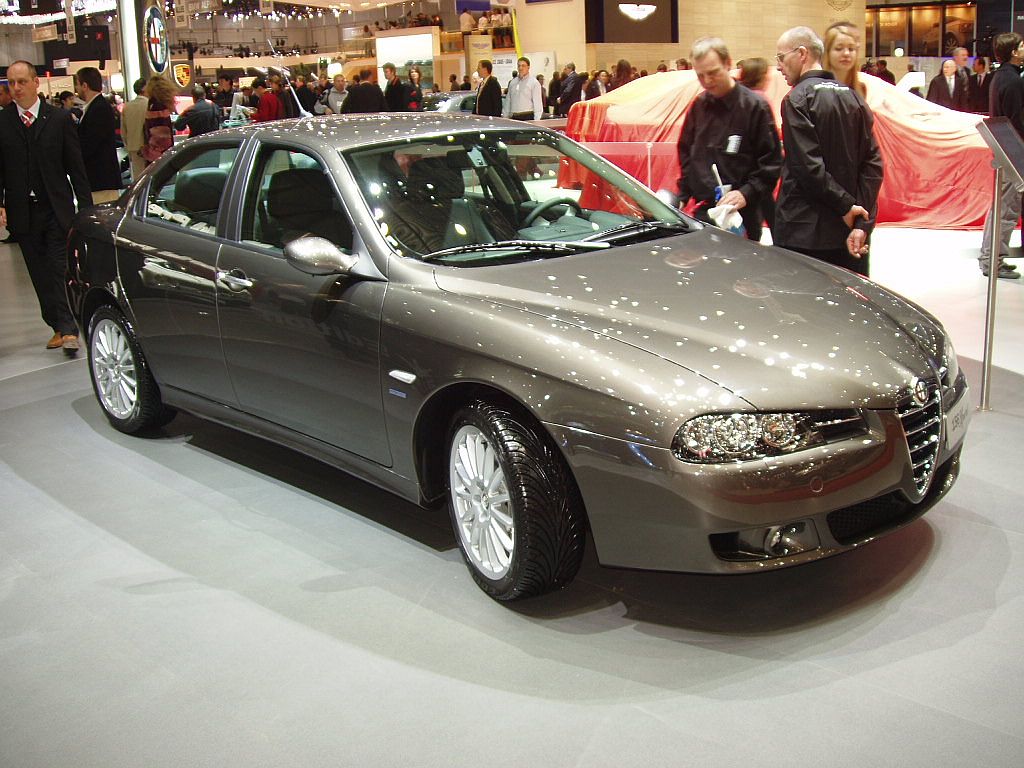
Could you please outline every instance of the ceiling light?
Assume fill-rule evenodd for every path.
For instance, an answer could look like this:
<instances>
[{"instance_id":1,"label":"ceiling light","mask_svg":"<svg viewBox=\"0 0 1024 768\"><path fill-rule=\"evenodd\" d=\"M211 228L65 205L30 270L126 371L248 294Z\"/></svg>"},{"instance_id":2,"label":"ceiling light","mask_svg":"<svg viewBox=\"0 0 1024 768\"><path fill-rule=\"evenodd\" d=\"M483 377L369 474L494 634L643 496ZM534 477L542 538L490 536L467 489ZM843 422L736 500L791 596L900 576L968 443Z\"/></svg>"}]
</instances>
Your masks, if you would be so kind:
<instances>
[{"instance_id":1,"label":"ceiling light","mask_svg":"<svg viewBox=\"0 0 1024 768\"><path fill-rule=\"evenodd\" d=\"M657 10L657 6L652 4L619 3L618 7L621 13L622 13L632 20L639 21L646 19Z\"/></svg>"}]
</instances>

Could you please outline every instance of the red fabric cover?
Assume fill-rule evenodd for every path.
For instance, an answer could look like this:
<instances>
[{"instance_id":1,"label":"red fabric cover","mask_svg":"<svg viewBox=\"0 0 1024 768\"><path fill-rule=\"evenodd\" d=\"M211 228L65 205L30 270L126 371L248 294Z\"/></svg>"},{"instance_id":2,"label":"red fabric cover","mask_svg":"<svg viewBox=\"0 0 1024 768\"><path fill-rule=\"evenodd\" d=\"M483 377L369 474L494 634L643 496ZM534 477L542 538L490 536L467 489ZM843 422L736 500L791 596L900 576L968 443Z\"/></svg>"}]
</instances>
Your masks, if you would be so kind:
<instances>
[{"instance_id":1,"label":"red fabric cover","mask_svg":"<svg viewBox=\"0 0 1024 768\"><path fill-rule=\"evenodd\" d=\"M942 229L980 228L991 204L992 182L991 153L975 128L980 116L952 111L902 91L873 76L861 75L867 90L867 101L875 116L875 134L884 162L884 179L880 194L878 222L911 227ZM596 152L653 188L676 190L680 170L675 149L688 106L702 90L693 71L674 71L646 76L599 98L581 102L571 108L566 129L567 136L586 144L605 142L654 142L649 180L647 149L633 145L617 149L598 145ZM582 206L616 210L602 195L600 179L587 180L587 174L576 164L564 164L559 179L560 187L581 188ZM771 105L781 130L780 104L789 88L779 71L771 69L764 94Z\"/></svg>"}]
</instances>

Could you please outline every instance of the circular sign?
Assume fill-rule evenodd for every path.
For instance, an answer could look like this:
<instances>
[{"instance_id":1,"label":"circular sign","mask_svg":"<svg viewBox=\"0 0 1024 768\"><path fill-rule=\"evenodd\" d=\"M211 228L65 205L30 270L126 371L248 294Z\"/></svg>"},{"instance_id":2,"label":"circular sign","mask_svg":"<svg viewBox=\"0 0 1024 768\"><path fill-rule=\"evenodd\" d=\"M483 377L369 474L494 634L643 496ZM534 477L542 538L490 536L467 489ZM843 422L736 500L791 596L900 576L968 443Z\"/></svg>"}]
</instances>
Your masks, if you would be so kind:
<instances>
[{"instance_id":1,"label":"circular sign","mask_svg":"<svg viewBox=\"0 0 1024 768\"><path fill-rule=\"evenodd\" d=\"M147 8L143 21L143 43L148 55L150 66L155 74L162 74L167 68L169 60L169 46L165 21L163 14L159 7L154 5Z\"/></svg>"}]
</instances>

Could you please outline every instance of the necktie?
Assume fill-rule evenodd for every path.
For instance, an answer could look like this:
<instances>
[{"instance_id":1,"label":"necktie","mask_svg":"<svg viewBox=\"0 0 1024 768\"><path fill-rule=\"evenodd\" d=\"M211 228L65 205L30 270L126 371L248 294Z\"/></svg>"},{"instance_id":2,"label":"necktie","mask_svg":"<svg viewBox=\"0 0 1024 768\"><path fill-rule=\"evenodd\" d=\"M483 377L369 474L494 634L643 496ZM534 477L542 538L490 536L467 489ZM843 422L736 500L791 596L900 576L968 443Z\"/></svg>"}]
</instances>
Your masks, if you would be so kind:
<instances>
[{"instance_id":1,"label":"necktie","mask_svg":"<svg viewBox=\"0 0 1024 768\"><path fill-rule=\"evenodd\" d=\"M22 118L23 122L26 127L30 127L34 121L34 117L31 111L27 111L23 113Z\"/></svg>"}]
</instances>

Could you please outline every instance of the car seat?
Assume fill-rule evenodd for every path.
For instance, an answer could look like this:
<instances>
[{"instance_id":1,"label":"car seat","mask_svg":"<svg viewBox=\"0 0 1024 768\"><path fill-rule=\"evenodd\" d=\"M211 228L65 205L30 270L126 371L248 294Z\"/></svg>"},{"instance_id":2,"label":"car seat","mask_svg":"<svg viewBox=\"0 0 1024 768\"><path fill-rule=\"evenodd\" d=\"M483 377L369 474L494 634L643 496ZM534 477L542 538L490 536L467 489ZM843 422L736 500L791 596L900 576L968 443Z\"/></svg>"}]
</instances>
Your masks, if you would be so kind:
<instances>
[{"instance_id":1,"label":"car seat","mask_svg":"<svg viewBox=\"0 0 1024 768\"><path fill-rule=\"evenodd\" d=\"M221 197L227 182L228 172L217 167L200 167L183 170L178 173L174 185L174 202L177 209L188 214L194 223L201 222L212 226L216 224Z\"/></svg>"},{"instance_id":2,"label":"car seat","mask_svg":"<svg viewBox=\"0 0 1024 768\"><path fill-rule=\"evenodd\" d=\"M342 211L337 196L326 175L319 167L311 168L291 168L277 172L271 177L267 195L268 226L264 228L262 242L282 248L291 240L304 236L314 236L323 237L343 249L352 249L352 234L346 214Z\"/></svg>"}]
</instances>

